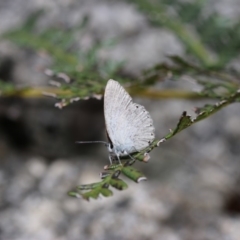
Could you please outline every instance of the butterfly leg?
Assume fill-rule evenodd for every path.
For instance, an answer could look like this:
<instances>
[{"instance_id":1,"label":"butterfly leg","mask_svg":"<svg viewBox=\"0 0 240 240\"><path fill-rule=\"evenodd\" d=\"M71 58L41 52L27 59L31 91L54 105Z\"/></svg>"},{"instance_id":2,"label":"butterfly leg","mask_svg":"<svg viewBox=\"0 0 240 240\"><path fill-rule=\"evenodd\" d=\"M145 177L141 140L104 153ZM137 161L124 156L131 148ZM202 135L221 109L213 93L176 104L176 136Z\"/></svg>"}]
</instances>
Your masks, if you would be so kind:
<instances>
[{"instance_id":1,"label":"butterfly leg","mask_svg":"<svg viewBox=\"0 0 240 240\"><path fill-rule=\"evenodd\" d=\"M117 156L119 164L122 165L121 161L120 160L118 153L116 156Z\"/></svg>"},{"instance_id":2,"label":"butterfly leg","mask_svg":"<svg viewBox=\"0 0 240 240\"><path fill-rule=\"evenodd\" d=\"M112 165L112 159L110 153L109 156L110 165Z\"/></svg>"},{"instance_id":3,"label":"butterfly leg","mask_svg":"<svg viewBox=\"0 0 240 240\"><path fill-rule=\"evenodd\" d=\"M136 159L129 154L128 155L135 163Z\"/></svg>"}]
</instances>

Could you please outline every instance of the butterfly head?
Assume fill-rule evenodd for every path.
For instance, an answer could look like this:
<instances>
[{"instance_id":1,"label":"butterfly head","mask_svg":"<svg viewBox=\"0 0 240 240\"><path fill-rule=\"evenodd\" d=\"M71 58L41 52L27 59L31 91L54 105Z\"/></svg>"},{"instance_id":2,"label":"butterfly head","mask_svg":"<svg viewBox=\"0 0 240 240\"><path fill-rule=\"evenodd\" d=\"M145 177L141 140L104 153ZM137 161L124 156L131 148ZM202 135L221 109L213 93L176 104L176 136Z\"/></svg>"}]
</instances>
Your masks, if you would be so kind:
<instances>
[{"instance_id":1,"label":"butterfly head","mask_svg":"<svg viewBox=\"0 0 240 240\"><path fill-rule=\"evenodd\" d=\"M107 146L109 153L113 153L114 151L113 145L110 143L109 142Z\"/></svg>"},{"instance_id":2,"label":"butterfly head","mask_svg":"<svg viewBox=\"0 0 240 240\"><path fill-rule=\"evenodd\" d=\"M118 147L111 144L113 143L109 143L107 146L108 148L108 152L109 150L110 155L115 156L119 156L117 157L123 156L127 156L129 154L126 150L121 147Z\"/></svg>"}]
</instances>

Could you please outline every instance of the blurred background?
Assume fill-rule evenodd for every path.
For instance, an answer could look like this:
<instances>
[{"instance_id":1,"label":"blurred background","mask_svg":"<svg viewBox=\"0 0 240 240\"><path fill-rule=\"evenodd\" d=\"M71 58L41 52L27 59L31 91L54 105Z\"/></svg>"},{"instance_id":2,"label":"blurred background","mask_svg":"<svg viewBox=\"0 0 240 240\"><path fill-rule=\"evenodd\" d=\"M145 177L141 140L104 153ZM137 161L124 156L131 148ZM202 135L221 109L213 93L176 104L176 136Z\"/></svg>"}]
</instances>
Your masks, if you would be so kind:
<instances>
[{"instance_id":1,"label":"blurred background","mask_svg":"<svg viewBox=\"0 0 240 240\"><path fill-rule=\"evenodd\" d=\"M68 51L77 52L79 69L84 66L86 70L85 74L94 80L107 81L110 76L118 80L125 77L132 79L140 77L143 70L160 63L168 62L168 55L181 56L208 66L214 63L220 68L230 67L235 72L240 70L239 58L240 42L240 2L235 0L188 1L184 0L158 1L138 0L133 1L83 0L31 0L0 0L0 199L0 240L86 240L154 239L165 240L240 240L240 163L239 159L240 151L240 104L231 105L205 120L184 131L151 152L151 160L146 164L137 162L136 166L147 176L148 181L137 184L127 180L129 188L121 192L115 191L113 197L87 201L68 197L67 192L77 185L99 181L99 173L108 162L108 151L103 145L76 145L75 140L106 140L103 110L103 101L95 99L82 100L59 109L54 106L57 100L37 93L28 94L15 91L17 87L31 87L40 92L48 86L50 78L45 69L53 69L64 72L77 70L72 68L76 60ZM156 130L156 136L160 139L175 127L183 111L187 111L192 114L194 107L202 106L207 100L157 99L134 97L134 101L145 106L152 116ZM191 91L199 90L199 86L192 81L186 79L178 82L160 81L154 85L154 89L187 89Z\"/></svg>"}]
</instances>

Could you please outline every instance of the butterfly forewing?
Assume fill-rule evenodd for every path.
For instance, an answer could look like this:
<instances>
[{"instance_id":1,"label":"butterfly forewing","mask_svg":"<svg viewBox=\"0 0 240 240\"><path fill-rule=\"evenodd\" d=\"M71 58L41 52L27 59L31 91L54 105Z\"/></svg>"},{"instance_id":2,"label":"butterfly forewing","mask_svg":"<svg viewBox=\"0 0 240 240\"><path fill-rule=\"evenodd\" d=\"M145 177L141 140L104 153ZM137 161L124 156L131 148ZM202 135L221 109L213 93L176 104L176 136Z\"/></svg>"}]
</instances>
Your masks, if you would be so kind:
<instances>
[{"instance_id":1,"label":"butterfly forewing","mask_svg":"<svg viewBox=\"0 0 240 240\"><path fill-rule=\"evenodd\" d=\"M149 114L144 107L138 104L132 102L132 98L119 83L113 80L109 80L106 87L105 91L104 100L104 111L106 126L107 131L110 138L115 149L119 152L126 152L129 154L133 152L139 151L146 147L154 140L155 136L154 131L153 122Z\"/></svg>"}]
</instances>

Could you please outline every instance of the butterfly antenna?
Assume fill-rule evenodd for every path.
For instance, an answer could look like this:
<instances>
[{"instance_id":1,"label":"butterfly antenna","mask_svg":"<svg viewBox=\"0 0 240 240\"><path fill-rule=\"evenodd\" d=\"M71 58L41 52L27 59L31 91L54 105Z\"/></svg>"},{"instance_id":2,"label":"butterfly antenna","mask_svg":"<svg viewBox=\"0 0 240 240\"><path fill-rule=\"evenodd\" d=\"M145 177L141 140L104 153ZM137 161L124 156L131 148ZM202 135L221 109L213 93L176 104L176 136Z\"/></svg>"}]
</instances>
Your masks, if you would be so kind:
<instances>
[{"instance_id":1,"label":"butterfly antenna","mask_svg":"<svg viewBox=\"0 0 240 240\"><path fill-rule=\"evenodd\" d=\"M85 144L98 143L102 143L106 145L108 145L108 143L104 141L77 141L74 143L81 144Z\"/></svg>"}]
</instances>

